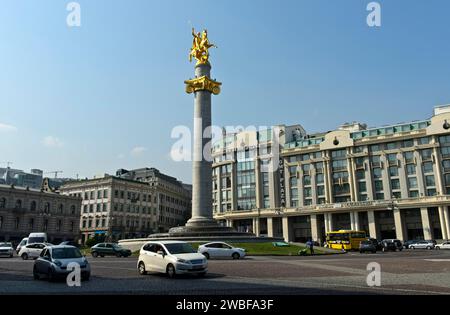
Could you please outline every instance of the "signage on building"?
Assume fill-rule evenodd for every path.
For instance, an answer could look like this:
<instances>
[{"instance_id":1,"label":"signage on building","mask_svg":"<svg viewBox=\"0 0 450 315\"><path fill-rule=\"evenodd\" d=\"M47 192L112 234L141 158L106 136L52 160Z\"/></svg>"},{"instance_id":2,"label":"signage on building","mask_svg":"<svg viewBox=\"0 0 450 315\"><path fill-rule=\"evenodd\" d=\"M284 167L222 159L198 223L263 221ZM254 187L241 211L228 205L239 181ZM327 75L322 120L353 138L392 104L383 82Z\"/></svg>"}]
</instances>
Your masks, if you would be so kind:
<instances>
[{"instance_id":1,"label":"signage on building","mask_svg":"<svg viewBox=\"0 0 450 315\"><path fill-rule=\"evenodd\" d=\"M278 169L279 173L279 177L280 195L280 207L285 207L286 205L286 200L285 185L284 166L284 161L281 157L279 160L279 165Z\"/></svg>"}]
</instances>

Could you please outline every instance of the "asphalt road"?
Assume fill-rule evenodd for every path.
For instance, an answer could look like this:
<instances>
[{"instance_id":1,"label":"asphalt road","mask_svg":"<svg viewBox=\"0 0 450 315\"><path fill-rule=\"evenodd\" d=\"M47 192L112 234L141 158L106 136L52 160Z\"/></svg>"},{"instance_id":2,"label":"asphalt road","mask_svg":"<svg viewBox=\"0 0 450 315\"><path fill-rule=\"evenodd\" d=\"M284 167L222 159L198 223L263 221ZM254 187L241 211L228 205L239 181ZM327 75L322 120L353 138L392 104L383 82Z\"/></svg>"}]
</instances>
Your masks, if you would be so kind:
<instances>
[{"instance_id":1,"label":"asphalt road","mask_svg":"<svg viewBox=\"0 0 450 315\"><path fill-rule=\"evenodd\" d=\"M127 294L190 295L236 295L279 294L283 295L316 294L330 295L345 294L450 294L450 251L407 250L402 252L370 254L349 253L337 255L298 257L251 257L239 260L209 260L209 274L204 279L193 276L185 276L172 280L163 275L155 275L139 276L136 270L137 258L88 258L91 264L92 276L90 281L82 283L81 287L68 287L65 282L50 283L44 280L35 281L32 277L33 260L25 261L18 257L11 258L0 258L0 294ZM381 287L368 287L366 280L368 274L367 265L372 262L377 262L381 268Z\"/></svg>"}]
</instances>

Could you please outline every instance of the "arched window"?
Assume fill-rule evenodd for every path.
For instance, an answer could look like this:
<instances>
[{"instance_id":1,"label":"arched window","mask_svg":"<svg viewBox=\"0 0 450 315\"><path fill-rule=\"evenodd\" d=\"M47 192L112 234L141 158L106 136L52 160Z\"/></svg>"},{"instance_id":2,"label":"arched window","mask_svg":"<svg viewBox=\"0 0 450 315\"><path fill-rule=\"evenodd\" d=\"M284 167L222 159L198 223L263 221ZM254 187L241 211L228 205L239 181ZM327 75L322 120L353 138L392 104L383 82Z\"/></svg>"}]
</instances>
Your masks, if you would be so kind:
<instances>
[{"instance_id":1,"label":"arched window","mask_svg":"<svg viewBox=\"0 0 450 315\"><path fill-rule=\"evenodd\" d=\"M6 208L6 198L2 197L1 199L0 197L0 209L2 209Z\"/></svg>"},{"instance_id":2,"label":"arched window","mask_svg":"<svg viewBox=\"0 0 450 315\"><path fill-rule=\"evenodd\" d=\"M63 214L64 209L64 205L62 204L61 203L58 207L58 210L60 214Z\"/></svg>"},{"instance_id":3,"label":"arched window","mask_svg":"<svg viewBox=\"0 0 450 315\"><path fill-rule=\"evenodd\" d=\"M49 212L50 214L50 211L51 207L49 202L46 202L44 208L44 212L48 214Z\"/></svg>"},{"instance_id":4,"label":"arched window","mask_svg":"<svg viewBox=\"0 0 450 315\"><path fill-rule=\"evenodd\" d=\"M21 209L22 207L22 200L20 199L18 199L16 200L15 209Z\"/></svg>"},{"instance_id":5,"label":"arched window","mask_svg":"<svg viewBox=\"0 0 450 315\"><path fill-rule=\"evenodd\" d=\"M36 201L32 201L30 205L30 210L32 211L36 211L37 205Z\"/></svg>"},{"instance_id":6,"label":"arched window","mask_svg":"<svg viewBox=\"0 0 450 315\"><path fill-rule=\"evenodd\" d=\"M72 205L70 209L72 215L74 215L76 212L76 206L74 205Z\"/></svg>"}]
</instances>

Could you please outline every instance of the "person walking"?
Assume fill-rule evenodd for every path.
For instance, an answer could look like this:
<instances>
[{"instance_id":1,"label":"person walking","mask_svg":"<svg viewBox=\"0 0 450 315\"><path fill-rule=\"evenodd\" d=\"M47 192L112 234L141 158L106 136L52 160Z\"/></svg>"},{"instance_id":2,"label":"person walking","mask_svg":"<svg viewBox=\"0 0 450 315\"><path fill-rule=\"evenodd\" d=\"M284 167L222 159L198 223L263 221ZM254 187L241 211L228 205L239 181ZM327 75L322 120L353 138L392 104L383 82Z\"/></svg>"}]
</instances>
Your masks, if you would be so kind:
<instances>
[{"instance_id":1,"label":"person walking","mask_svg":"<svg viewBox=\"0 0 450 315\"><path fill-rule=\"evenodd\" d=\"M311 239L309 243L310 245L309 244L310 254L313 255L314 255L314 243L312 239Z\"/></svg>"}]
</instances>

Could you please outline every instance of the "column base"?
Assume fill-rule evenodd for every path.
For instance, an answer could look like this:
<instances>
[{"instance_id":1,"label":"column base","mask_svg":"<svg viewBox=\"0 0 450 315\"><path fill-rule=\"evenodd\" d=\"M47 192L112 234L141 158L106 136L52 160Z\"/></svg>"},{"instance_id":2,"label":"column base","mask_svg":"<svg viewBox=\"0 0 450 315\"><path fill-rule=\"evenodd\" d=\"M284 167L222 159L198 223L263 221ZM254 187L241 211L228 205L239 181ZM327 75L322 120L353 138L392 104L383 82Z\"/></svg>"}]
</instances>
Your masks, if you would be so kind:
<instances>
[{"instance_id":1,"label":"column base","mask_svg":"<svg viewBox=\"0 0 450 315\"><path fill-rule=\"evenodd\" d=\"M189 219L186 224L186 227L219 227L219 225L215 219L206 217L194 217L190 219Z\"/></svg>"}]
</instances>

